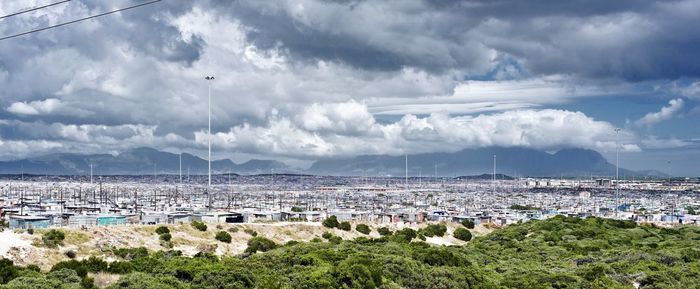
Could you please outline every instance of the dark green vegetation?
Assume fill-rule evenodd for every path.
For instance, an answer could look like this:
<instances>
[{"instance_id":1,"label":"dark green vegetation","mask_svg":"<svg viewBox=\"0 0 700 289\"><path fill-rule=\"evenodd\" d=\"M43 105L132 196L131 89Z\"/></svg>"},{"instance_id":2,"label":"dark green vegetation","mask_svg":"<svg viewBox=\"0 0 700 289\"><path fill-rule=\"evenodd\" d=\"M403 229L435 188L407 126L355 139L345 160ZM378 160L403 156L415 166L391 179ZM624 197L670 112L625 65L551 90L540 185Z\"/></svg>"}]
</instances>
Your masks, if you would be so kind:
<instances>
[{"instance_id":1,"label":"dark green vegetation","mask_svg":"<svg viewBox=\"0 0 700 289\"><path fill-rule=\"evenodd\" d=\"M371 232L371 228L368 225L364 224L357 224L355 230L361 233L366 235L370 233Z\"/></svg>"},{"instance_id":2,"label":"dark green vegetation","mask_svg":"<svg viewBox=\"0 0 700 289\"><path fill-rule=\"evenodd\" d=\"M328 228L337 228L339 225L339 223L336 216L334 215L333 215L323 220L322 225Z\"/></svg>"},{"instance_id":3,"label":"dark green vegetation","mask_svg":"<svg viewBox=\"0 0 700 289\"><path fill-rule=\"evenodd\" d=\"M230 234L225 231L220 231L216 233L215 238L217 240L221 242L227 243L231 243L232 237Z\"/></svg>"},{"instance_id":4,"label":"dark green vegetation","mask_svg":"<svg viewBox=\"0 0 700 289\"><path fill-rule=\"evenodd\" d=\"M207 225L200 221L192 221L191 223L192 227L200 231L206 231L207 229Z\"/></svg>"},{"instance_id":5,"label":"dark green vegetation","mask_svg":"<svg viewBox=\"0 0 700 289\"><path fill-rule=\"evenodd\" d=\"M54 248L60 245L63 245L63 242L65 238L65 234L61 231L59 230L51 229L42 235L42 240L45 246L50 248Z\"/></svg>"},{"instance_id":6,"label":"dark green vegetation","mask_svg":"<svg viewBox=\"0 0 700 289\"><path fill-rule=\"evenodd\" d=\"M418 233L424 236L429 237L437 236L441 237L444 236L447 231L447 229L446 225L442 224L430 224L424 228L420 229Z\"/></svg>"},{"instance_id":7,"label":"dark green vegetation","mask_svg":"<svg viewBox=\"0 0 700 289\"><path fill-rule=\"evenodd\" d=\"M156 234L160 235L168 233L170 233L170 231L168 227L164 226L160 226L155 229Z\"/></svg>"},{"instance_id":8,"label":"dark green vegetation","mask_svg":"<svg viewBox=\"0 0 700 289\"><path fill-rule=\"evenodd\" d=\"M339 222L338 229L346 231L350 231L351 229L351 224L348 222L345 221L340 223Z\"/></svg>"},{"instance_id":9,"label":"dark green vegetation","mask_svg":"<svg viewBox=\"0 0 700 289\"><path fill-rule=\"evenodd\" d=\"M474 222L470 220L466 219L462 221L461 224L465 227L469 229L473 229L475 226Z\"/></svg>"},{"instance_id":10,"label":"dark green vegetation","mask_svg":"<svg viewBox=\"0 0 700 289\"><path fill-rule=\"evenodd\" d=\"M206 253L201 253L192 258L184 257L177 251L148 252L144 249L114 249L114 255L121 257L119 261L107 263L95 258L65 261L56 265L50 273L38 273L36 269L16 267L9 261L0 261L0 283L8 283L0 288L89 288L91 280L86 272L106 272L122 275L121 280L108 288L319 288L611 288L634 288L634 282L641 288L697 288L700 283L700 228L688 226L669 229L638 225L633 222L591 218L585 219L558 217L545 221L534 221L513 225L485 236L477 237L462 246L432 246L416 240L419 232L406 228L376 240L364 237L336 242L325 242L321 238L308 243L290 242L282 246L260 236L250 239L246 253L233 257L218 258Z\"/></svg>"},{"instance_id":11,"label":"dark green vegetation","mask_svg":"<svg viewBox=\"0 0 700 289\"><path fill-rule=\"evenodd\" d=\"M525 205L513 204L515 205L511 205L509 208L513 210L533 210L535 211L540 210L542 209L531 205Z\"/></svg>"},{"instance_id":12,"label":"dark green vegetation","mask_svg":"<svg viewBox=\"0 0 700 289\"><path fill-rule=\"evenodd\" d=\"M472 239L472 235L470 231L464 228L458 228L454 231L453 236L456 238L463 241L469 241Z\"/></svg>"}]
</instances>

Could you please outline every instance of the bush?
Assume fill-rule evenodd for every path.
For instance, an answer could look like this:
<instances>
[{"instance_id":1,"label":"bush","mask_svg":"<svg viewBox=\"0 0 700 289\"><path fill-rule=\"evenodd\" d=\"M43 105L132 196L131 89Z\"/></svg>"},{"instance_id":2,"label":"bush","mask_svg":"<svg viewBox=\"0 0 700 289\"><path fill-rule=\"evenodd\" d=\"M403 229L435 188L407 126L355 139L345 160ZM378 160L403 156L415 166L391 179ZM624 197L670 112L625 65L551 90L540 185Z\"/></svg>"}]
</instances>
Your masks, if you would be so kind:
<instances>
[{"instance_id":1,"label":"bush","mask_svg":"<svg viewBox=\"0 0 700 289\"><path fill-rule=\"evenodd\" d=\"M368 225L364 224L357 224L355 230L365 235L370 233L371 231L370 227Z\"/></svg>"},{"instance_id":2,"label":"bush","mask_svg":"<svg viewBox=\"0 0 700 289\"><path fill-rule=\"evenodd\" d=\"M259 234L257 232L251 229L247 228L243 231L246 233L254 237L255 237Z\"/></svg>"},{"instance_id":3,"label":"bush","mask_svg":"<svg viewBox=\"0 0 700 289\"><path fill-rule=\"evenodd\" d=\"M231 233L235 233L239 231L239 228L234 226L234 227L229 228L227 231Z\"/></svg>"},{"instance_id":4,"label":"bush","mask_svg":"<svg viewBox=\"0 0 700 289\"><path fill-rule=\"evenodd\" d=\"M417 237L417 232L414 230L410 228L405 228L403 229L398 231L394 233L395 239L395 240L405 242L409 242L415 238Z\"/></svg>"},{"instance_id":5,"label":"bush","mask_svg":"<svg viewBox=\"0 0 700 289\"><path fill-rule=\"evenodd\" d=\"M31 235L35 234L34 233L34 229L32 228L28 228L26 232Z\"/></svg>"},{"instance_id":6,"label":"bush","mask_svg":"<svg viewBox=\"0 0 700 289\"><path fill-rule=\"evenodd\" d=\"M420 233L427 237L439 236L440 237L444 236L447 230L446 226L443 224L430 224L424 228L420 229Z\"/></svg>"},{"instance_id":7,"label":"bush","mask_svg":"<svg viewBox=\"0 0 700 289\"><path fill-rule=\"evenodd\" d=\"M458 228L454 231L453 236L456 238L463 241L469 241L472 239L472 235L469 230L468 230L464 228Z\"/></svg>"},{"instance_id":8,"label":"bush","mask_svg":"<svg viewBox=\"0 0 700 289\"><path fill-rule=\"evenodd\" d=\"M332 236L327 240L331 243L335 244L339 244L341 243L343 239L341 237L337 236Z\"/></svg>"},{"instance_id":9,"label":"bush","mask_svg":"<svg viewBox=\"0 0 700 289\"><path fill-rule=\"evenodd\" d=\"M149 255L147 248L143 247L138 247L136 248L124 248L114 249L112 250L115 255L124 259L131 260L146 257Z\"/></svg>"},{"instance_id":10,"label":"bush","mask_svg":"<svg viewBox=\"0 0 700 289\"><path fill-rule=\"evenodd\" d=\"M245 251L247 253L264 252L271 250L277 247L277 244L273 242L273 241L263 237L254 237L249 240L247 244L248 246Z\"/></svg>"},{"instance_id":11,"label":"bush","mask_svg":"<svg viewBox=\"0 0 700 289\"><path fill-rule=\"evenodd\" d=\"M159 235L166 234L170 233L170 231L168 227L164 226L160 226L154 231Z\"/></svg>"},{"instance_id":12,"label":"bush","mask_svg":"<svg viewBox=\"0 0 700 289\"><path fill-rule=\"evenodd\" d=\"M473 229L475 226L474 222L468 219L466 219L461 222L461 223L463 226L469 229Z\"/></svg>"},{"instance_id":13,"label":"bush","mask_svg":"<svg viewBox=\"0 0 700 289\"><path fill-rule=\"evenodd\" d=\"M303 208L294 206L294 207L291 208L291 211L294 212L303 212L304 210Z\"/></svg>"},{"instance_id":14,"label":"bush","mask_svg":"<svg viewBox=\"0 0 700 289\"><path fill-rule=\"evenodd\" d=\"M377 232L382 236L391 236L393 234L391 230L386 227L381 227L377 229Z\"/></svg>"},{"instance_id":15,"label":"bush","mask_svg":"<svg viewBox=\"0 0 700 289\"><path fill-rule=\"evenodd\" d=\"M200 231L207 231L207 225L200 221L192 221L191 226Z\"/></svg>"},{"instance_id":16,"label":"bush","mask_svg":"<svg viewBox=\"0 0 700 289\"><path fill-rule=\"evenodd\" d=\"M167 233L163 234L161 234L159 238L162 241L167 242L171 241L172 237L171 234Z\"/></svg>"},{"instance_id":17,"label":"bush","mask_svg":"<svg viewBox=\"0 0 700 289\"><path fill-rule=\"evenodd\" d=\"M220 231L215 235L215 239L221 242L227 243L231 243L232 237L230 234L224 231Z\"/></svg>"},{"instance_id":18,"label":"bush","mask_svg":"<svg viewBox=\"0 0 700 289\"><path fill-rule=\"evenodd\" d=\"M50 248L54 248L58 246L63 245L63 242L65 238L65 234L61 231L53 229L48 231L42 236L42 240L45 246Z\"/></svg>"},{"instance_id":19,"label":"bush","mask_svg":"<svg viewBox=\"0 0 700 289\"><path fill-rule=\"evenodd\" d=\"M350 231L351 229L351 224L348 222L342 222L338 225L338 229L340 229L346 231Z\"/></svg>"},{"instance_id":20,"label":"bush","mask_svg":"<svg viewBox=\"0 0 700 289\"><path fill-rule=\"evenodd\" d=\"M64 254L67 257L71 259L75 259L77 255L77 253L73 250L67 250L69 251L65 251Z\"/></svg>"},{"instance_id":21,"label":"bush","mask_svg":"<svg viewBox=\"0 0 700 289\"><path fill-rule=\"evenodd\" d=\"M323 238L326 239L330 239L333 235L332 233L328 232L324 232L322 235Z\"/></svg>"},{"instance_id":22,"label":"bush","mask_svg":"<svg viewBox=\"0 0 700 289\"><path fill-rule=\"evenodd\" d=\"M4 229L9 228L9 226L8 222L3 219L0 219L0 231L1 233Z\"/></svg>"},{"instance_id":23,"label":"bush","mask_svg":"<svg viewBox=\"0 0 700 289\"><path fill-rule=\"evenodd\" d=\"M322 223L322 225L328 228L337 228L339 225L339 223L336 216L334 215L332 215L324 220Z\"/></svg>"}]
</instances>

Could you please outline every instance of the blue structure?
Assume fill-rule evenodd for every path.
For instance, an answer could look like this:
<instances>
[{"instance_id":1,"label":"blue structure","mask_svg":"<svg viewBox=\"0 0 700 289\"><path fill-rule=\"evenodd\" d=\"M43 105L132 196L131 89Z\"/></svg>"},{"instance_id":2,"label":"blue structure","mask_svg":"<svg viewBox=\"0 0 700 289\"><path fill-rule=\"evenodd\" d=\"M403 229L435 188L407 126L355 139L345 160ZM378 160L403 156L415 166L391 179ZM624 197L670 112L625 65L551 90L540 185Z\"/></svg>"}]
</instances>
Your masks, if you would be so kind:
<instances>
[{"instance_id":1,"label":"blue structure","mask_svg":"<svg viewBox=\"0 0 700 289\"><path fill-rule=\"evenodd\" d=\"M97 219L97 224L100 226L122 225L126 224L126 216L114 215L112 216L99 216Z\"/></svg>"},{"instance_id":2,"label":"blue structure","mask_svg":"<svg viewBox=\"0 0 700 289\"><path fill-rule=\"evenodd\" d=\"M40 228L48 228L51 223L49 218L38 216L10 216L9 227L11 229L19 229Z\"/></svg>"}]
</instances>

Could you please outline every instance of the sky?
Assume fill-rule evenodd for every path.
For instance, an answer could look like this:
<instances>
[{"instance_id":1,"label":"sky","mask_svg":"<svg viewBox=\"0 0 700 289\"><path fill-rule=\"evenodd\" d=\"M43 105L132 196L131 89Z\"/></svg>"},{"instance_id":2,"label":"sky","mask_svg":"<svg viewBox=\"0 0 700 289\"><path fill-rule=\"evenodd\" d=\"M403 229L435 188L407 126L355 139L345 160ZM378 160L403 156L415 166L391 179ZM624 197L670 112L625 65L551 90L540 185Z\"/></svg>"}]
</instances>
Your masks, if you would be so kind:
<instances>
[{"instance_id":1,"label":"sky","mask_svg":"<svg viewBox=\"0 0 700 289\"><path fill-rule=\"evenodd\" d=\"M618 148L622 167L638 170L652 169L684 176L700 176L700 30L696 28L700 14L700 0L575 0L571 1L473 0L456 1L382 0L209 0L165 0L140 8L29 35L0 41L0 160L28 158L54 153L113 153L144 146L172 152L187 152L206 157L207 146L208 76L212 75L212 146L214 157L242 161L252 158L275 159L304 167L316 159L372 154L447 152L488 146L525 147L551 152L566 148L594 149L613 162ZM1 37L145 2L133 0L74 0L67 3L0 20ZM47 0L0 0L0 16L54 2Z\"/></svg>"}]
</instances>

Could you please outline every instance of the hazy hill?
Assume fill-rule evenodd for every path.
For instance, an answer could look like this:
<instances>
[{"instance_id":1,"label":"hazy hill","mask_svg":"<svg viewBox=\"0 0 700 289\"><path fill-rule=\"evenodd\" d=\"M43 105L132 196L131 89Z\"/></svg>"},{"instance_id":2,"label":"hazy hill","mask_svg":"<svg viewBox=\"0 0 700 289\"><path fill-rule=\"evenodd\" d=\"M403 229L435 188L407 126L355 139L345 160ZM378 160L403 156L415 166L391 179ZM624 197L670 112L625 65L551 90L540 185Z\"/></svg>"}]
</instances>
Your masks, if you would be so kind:
<instances>
[{"instance_id":1,"label":"hazy hill","mask_svg":"<svg viewBox=\"0 0 700 289\"><path fill-rule=\"evenodd\" d=\"M159 151L151 148L137 148L120 153L119 155L102 154L84 155L69 153L54 154L22 160L0 162L0 174L13 174L23 172L29 174L90 174L90 164L93 164L93 174L119 174L130 175L141 174L166 173L175 174L179 172L179 154ZM230 171L234 173L253 174L270 172L271 168L279 172L287 170L288 166L281 162L270 160L251 160L241 164L237 164L227 159L222 160L216 160L212 162L212 171L216 173L226 173ZM191 174L207 174L207 160L183 152L182 157L182 163L183 175L188 169Z\"/></svg>"},{"instance_id":2,"label":"hazy hill","mask_svg":"<svg viewBox=\"0 0 700 289\"><path fill-rule=\"evenodd\" d=\"M493 169L493 156L497 155L497 173L512 176L611 176L615 174L615 165L611 164L598 152L585 149L564 149L553 154L532 149L516 148L488 147L490 148L467 149L452 153L429 153L408 155L408 173L412 176L422 175L427 176L434 176L436 169L439 176L466 176L471 175L490 174ZM308 172L320 174L345 175L388 175L401 176L405 174L405 156L365 155L351 158L319 160L312 165ZM645 175L645 173L638 173L620 168L620 175Z\"/></svg>"}]
</instances>

